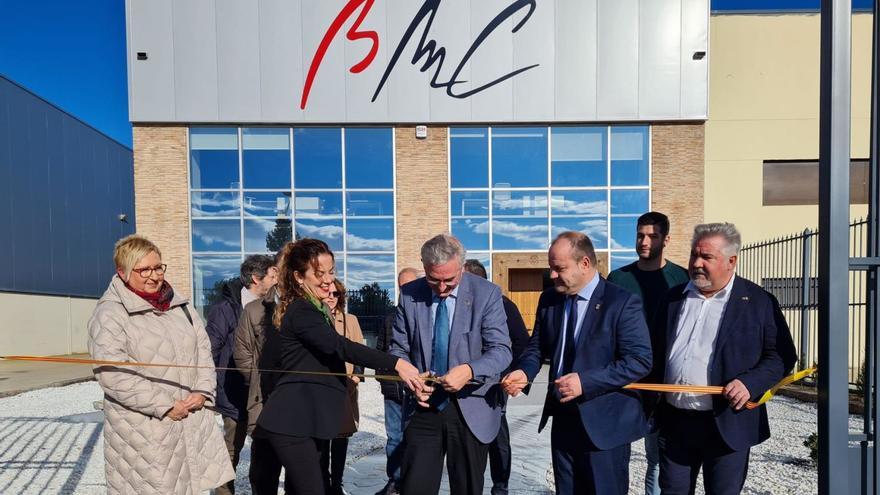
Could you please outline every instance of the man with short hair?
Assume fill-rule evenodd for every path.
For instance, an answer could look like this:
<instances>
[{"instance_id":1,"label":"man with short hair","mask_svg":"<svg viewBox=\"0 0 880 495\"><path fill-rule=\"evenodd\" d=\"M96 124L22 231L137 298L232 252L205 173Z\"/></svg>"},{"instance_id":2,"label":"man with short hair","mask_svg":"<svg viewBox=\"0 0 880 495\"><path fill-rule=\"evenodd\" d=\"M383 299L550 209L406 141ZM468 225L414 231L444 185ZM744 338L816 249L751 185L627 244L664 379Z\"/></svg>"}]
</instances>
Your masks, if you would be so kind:
<instances>
[{"instance_id":1,"label":"man with short hair","mask_svg":"<svg viewBox=\"0 0 880 495\"><path fill-rule=\"evenodd\" d=\"M688 269L690 282L672 288L659 303L655 317L656 330L653 334L654 367L649 381L673 384L724 386L723 395L663 393L656 415L660 430L660 486L663 494L680 494L693 493L701 467L707 494L740 494L747 474L750 448L769 438L769 426L766 407L762 405L750 410L744 407L749 400L756 400L786 374L796 362L796 351L787 326L774 297L755 284L736 275L735 270L742 238L732 223L713 223L695 226Z\"/></svg>"},{"instance_id":2,"label":"man with short hair","mask_svg":"<svg viewBox=\"0 0 880 495\"><path fill-rule=\"evenodd\" d=\"M687 282L688 276L686 269L664 258L664 249L668 246L670 225L668 217L661 213L652 211L641 215L637 221L637 226L635 248L638 256L638 260L609 273L607 280L626 289L642 298L646 321L650 329L653 316L659 301L669 288ZM647 464L645 479L645 495L660 495L659 479L659 455L658 434L655 430L645 436L645 445Z\"/></svg>"},{"instance_id":3,"label":"man with short hair","mask_svg":"<svg viewBox=\"0 0 880 495\"><path fill-rule=\"evenodd\" d=\"M240 268L240 276L222 285L222 299L209 308L206 329L211 342L214 366L226 368L235 368L234 351L235 330L238 325L244 306L265 297L277 282L277 271L274 258L266 255L253 255L246 257ZM236 468L248 429L248 387L244 377L237 369L217 370L217 380L216 409L223 416L224 436L234 470ZM228 495L234 494L234 479L217 489L217 494Z\"/></svg>"},{"instance_id":4,"label":"man with short hair","mask_svg":"<svg viewBox=\"0 0 880 495\"><path fill-rule=\"evenodd\" d=\"M502 394L503 407L499 432L495 439L489 446L489 463L491 478L493 483L490 493L492 495L508 495L508 484L511 472L511 456L509 426L506 419L506 412L507 394ZM523 319L519 310L515 303L502 294L502 299L504 306L512 349L513 362L517 361L528 345L529 335ZM476 259L468 259L465 264L464 269L468 272L488 280L487 271L480 261ZM510 372L512 368L508 367L502 374L502 376Z\"/></svg>"},{"instance_id":5,"label":"man with short hair","mask_svg":"<svg viewBox=\"0 0 880 495\"><path fill-rule=\"evenodd\" d=\"M380 380L381 392L384 398L384 416L386 436L386 472L388 479L386 484L376 495L398 495L401 477L401 461L405 447L403 441L403 429L405 421L405 414L403 409L405 398L405 387L402 382L389 380ZM392 338L395 313L390 313L386 319L384 331L377 336L376 349L385 352L389 352ZM399 292L403 286L423 276L416 268L407 267L398 272L397 281ZM394 374L393 370L377 370L376 374Z\"/></svg>"},{"instance_id":6,"label":"man with short hair","mask_svg":"<svg viewBox=\"0 0 880 495\"><path fill-rule=\"evenodd\" d=\"M643 378L651 370L651 346L640 298L617 286L605 282L596 270L596 257L592 242L584 233L562 232L552 243L547 255L554 287L543 292L538 303L535 326L527 348L512 372L503 379L502 386L510 395L518 395L537 375L545 359L550 359L549 383L539 429L543 429L549 416L553 416L551 448L557 495L585 494L626 495L629 488L630 443L646 434L646 421L639 394L622 387Z\"/></svg>"},{"instance_id":7,"label":"man with short hair","mask_svg":"<svg viewBox=\"0 0 880 495\"><path fill-rule=\"evenodd\" d=\"M499 432L502 404L496 387L499 375L511 363L511 347L500 289L490 282L463 271L466 250L458 239L448 234L440 234L424 243L420 253L426 276L402 287L393 332L391 354L410 362L426 375L430 373L438 378L435 386L425 386L416 398L418 404L409 420L404 433L406 445L402 467L402 494L435 494L439 492L445 457L452 495L465 495L482 493L489 444Z\"/></svg>"}]
</instances>

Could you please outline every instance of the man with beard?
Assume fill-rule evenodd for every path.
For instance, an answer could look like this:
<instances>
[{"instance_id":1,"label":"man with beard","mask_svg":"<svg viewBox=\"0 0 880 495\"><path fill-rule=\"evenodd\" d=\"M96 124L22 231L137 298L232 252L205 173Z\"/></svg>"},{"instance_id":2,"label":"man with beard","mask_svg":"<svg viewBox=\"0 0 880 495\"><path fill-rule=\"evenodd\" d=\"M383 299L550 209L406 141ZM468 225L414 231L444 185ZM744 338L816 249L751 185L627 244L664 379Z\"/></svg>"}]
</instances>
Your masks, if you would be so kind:
<instances>
[{"instance_id":1,"label":"man with beard","mask_svg":"<svg viewBox=\"0 0 880 495\"><path fill-rule=\"evenodd\" d=\"M688 269L691 282L670 289L658 304L653 333L654 365L649 381L673 384L724 386L722 395L663 393L655 415L659 424L660 464L660 486L663 494L681 494L694 493L698 474L702 468L706 493L729 495L740 494L747 474L750 449L770 437L766 405L751 410L744 407L747 402L756 400L784 376L796 362L796 352L787 326L774 297L755 284L734 274L742 239L734 225L729 223L712 223L695 226Z\"/></svg>"},{"instance_id":2,"label":"man with beard","mask_svg":"<svg viewBox=\"0 0 880 495\"><path fill-rule=\"evenodd\" d=\"M548 253L548 262L554 287L543 292L538 303L535 326L527 348L510 373L502 381L502 386L509 395L518 395L537 375L545 359L550 359L549 382L539 432L552 415L551 449L557 495L583 494L626 495L629 487L630 443L646 435L647 428L640 395L623 387L644 377L650 371L652 356L648 331L639 297L613 284L608 283L597 273L595 251L589 237L580 232L562 232L553 242Z\"/></svg>"},{"instance_id":3,"label":"man with beard","mask_svg":"<svg viewBox=\"0 0 880 495\"><path fill-rule=\"evenodd\" d=\"M658 302L670 287L686 283L689 277L686 269L664 258L664 251L670 240L669 234L670 224L667 216L658 212L648 212L638 218L635 248L638 255L638 260L611 272L608 276L607 280L624 288L642 298L646 319L650 327ZM645 445L647 464L645 479L645 495L659 495L659 451L657 430L652 428L652 432L645 436Z\"/></svg>"}]
</instances>

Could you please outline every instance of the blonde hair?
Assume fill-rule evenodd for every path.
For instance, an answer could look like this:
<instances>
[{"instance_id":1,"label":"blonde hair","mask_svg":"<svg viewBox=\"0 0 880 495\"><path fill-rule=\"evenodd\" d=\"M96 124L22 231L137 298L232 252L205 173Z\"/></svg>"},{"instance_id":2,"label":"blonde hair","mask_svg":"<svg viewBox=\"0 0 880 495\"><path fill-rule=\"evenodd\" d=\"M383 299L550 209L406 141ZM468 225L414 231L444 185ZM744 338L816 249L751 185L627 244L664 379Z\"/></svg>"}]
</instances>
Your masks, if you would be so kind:
<instances>
[{"instance_id":1,"label":"blonde hair","mask_svg":"<svg viewBox=\"0 0 880 495\"><path fill-rule=\"evenodd\" d=\"M126 281L137 262L152 252L156 252L161 257L161 252L156 244L141 235L136 234L132 234L117 241L114 248L114 262L117 269L124 271Z\"/></svg>"}]
</instances>

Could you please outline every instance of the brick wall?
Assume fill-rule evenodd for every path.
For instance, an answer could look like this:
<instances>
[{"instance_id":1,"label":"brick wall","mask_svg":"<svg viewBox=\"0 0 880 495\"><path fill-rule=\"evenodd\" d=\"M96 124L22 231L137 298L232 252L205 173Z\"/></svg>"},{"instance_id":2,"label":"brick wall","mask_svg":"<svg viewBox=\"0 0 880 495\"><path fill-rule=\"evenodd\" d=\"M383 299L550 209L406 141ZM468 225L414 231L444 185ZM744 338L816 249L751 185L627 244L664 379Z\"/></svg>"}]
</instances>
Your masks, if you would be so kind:
<instances>
[{"instance_id":1,"label":"brick wall","mask_svg":"<svg viewBox=\"0 0 880 495\"><path fill-rule=\"evenodd\" d=\"M135 207L136 215L136 231L156 243L162 251L163 262L168 264L167 279L180 294L191 297L192 275L190 263L191 242L190 238L187 158L186 127L167 126L134 125L133 130Z\"/></svg>"},{"instance_id":2,"label":"brick wall","mask_svg":"<svg viewBox=\"0 0 880 495\"><path fill-rule=\"evenodd\" d=\"M695 225L703 222L704 208L704 156L705 126L701 123L693 124L652 124L652 210L661 212L669 216L671 225L670 243L666 251L667 258L683 266L687 265L690 247L690 239Z\"/></svg>"},{"instance_id":3,"label":"brick wall","mask_svg":"<svg viewBox=\"0 0 880 495\"><path fill-rule=\"evenodd\" d=\"M428 126L428 137L424 139L416 139L414 126L398 126L395 131L396 155L397 223L397 268L412 267L421 268L419 251L422 244L428 239L438 234L449 230L448 178L447 147L447 127Z\"/></svg>"}]
</instances>

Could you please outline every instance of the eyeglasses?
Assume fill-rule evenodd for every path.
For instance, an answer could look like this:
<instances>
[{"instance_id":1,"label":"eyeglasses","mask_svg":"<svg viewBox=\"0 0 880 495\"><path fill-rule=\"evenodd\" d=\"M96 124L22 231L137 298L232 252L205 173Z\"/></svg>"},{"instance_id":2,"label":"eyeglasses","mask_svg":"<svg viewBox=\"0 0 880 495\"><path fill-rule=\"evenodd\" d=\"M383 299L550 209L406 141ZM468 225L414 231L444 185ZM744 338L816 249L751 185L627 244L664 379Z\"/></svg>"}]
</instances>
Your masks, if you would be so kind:
<instances>
[{"instance_id":1,"label":"eyeglasses","mask_svg":"<svg viewBox=\"0 0 880 495\"><path fill-rule=\"evenodd\" d=\"M340 292L336 291L333 291L329 293L330 297L338 298L340 296Z\"/></svg>"},{"instance_id":2,"label":"eyeglasses","mask_svg":"<svg viewBox=\"0 0 880 495\"><path fill-rule=\"evenodd\" d=\"M155 272L158 276L164 275L167 268L167 264L163 264L152 267L138 268L133 268L132 272L138 273L139 276L143 278L147 278L151 276Z\"/></svg>"}]
</instances>

